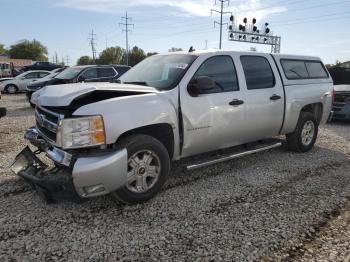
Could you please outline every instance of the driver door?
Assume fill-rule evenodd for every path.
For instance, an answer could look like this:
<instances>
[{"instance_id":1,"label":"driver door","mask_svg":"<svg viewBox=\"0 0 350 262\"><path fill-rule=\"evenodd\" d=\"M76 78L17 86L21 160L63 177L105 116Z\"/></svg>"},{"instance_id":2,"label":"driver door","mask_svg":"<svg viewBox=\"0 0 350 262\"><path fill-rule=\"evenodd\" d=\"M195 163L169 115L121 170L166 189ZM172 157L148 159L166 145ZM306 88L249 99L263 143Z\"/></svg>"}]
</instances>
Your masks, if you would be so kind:
<instances>
[{"instance_id":1,"label":"driver door","mask_svg":"<svg viewBox=\"0 0 350 262\"><path fill-rule=\"evenodd\" d=\"M98 76L97 69L96 67L92 68L89 68L84 71L78 78L78 82L94 82L98 80Z\"/></svg>"},{"instance_id":2,"label":"driver door","mask_svg":"<svg viewBox=\"0 0 350 262\"><path fill-rule=\"evenodd\" d=\"M195 97L189 93L187 87L189 80L185 81L184 86L180 86L181 90L180 95L181 109L183 120L183 128L184 132L183 143L182 157L188 156L233 146L233 145L242 144L242 135L245 131L245 106L242 99L234 61L231 55L220 55L216 56L212 56L204 60L198 67L191 80L200 77L208 77L215 81L215 86L211 89L202 90L199 88Z\"/></svg>"},{"instance_id":3,"label":"driver door","mask_svg":"<svg viewBox=\"0 0 350 262\"><path fill-rule=\"evenodd\" d=\"M21 90L25 90L25 89L27 86L28 85L36 79L39 78L37 72L31 72L27 74L19 81L18 86L20 91Z\"/></svg>"}]
</instances>

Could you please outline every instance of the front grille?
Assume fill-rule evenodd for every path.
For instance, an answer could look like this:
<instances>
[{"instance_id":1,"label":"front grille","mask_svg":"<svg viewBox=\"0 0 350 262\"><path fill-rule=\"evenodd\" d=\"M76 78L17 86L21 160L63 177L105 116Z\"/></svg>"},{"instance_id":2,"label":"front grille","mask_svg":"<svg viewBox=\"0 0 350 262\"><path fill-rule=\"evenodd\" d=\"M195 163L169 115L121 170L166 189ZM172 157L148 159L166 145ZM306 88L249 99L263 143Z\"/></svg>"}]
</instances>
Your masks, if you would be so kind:
<instances>
[{"instance_id":1,"label":"front grille","mask_svg":"<svg viewBox=\"0 0 350 262\"><path fill-rule=\"evenodd\" d=\"M36 125L41 135L45 138L51 143L56 144L59 121L63 118L63 115L61 115L57 113L42 107L37 106L35 110Z\"/></svg>"}]
</instances>

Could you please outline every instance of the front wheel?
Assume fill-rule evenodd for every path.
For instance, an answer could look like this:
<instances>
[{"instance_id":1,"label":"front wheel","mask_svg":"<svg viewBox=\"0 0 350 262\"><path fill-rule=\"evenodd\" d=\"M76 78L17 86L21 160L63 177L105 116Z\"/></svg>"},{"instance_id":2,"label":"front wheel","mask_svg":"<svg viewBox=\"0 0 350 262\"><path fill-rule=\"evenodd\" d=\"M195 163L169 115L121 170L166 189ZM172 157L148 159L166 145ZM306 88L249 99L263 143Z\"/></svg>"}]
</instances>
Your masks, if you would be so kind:
<instances>
[{"instance_id":1,"label":"front wheel","mask_svg":"<svg viewBox=\"0 0 350 262\"><path fill-rule=\"evenodd\" d=\"M318 123L313 113L307 112L301 112L297 125L296 130L292 133L286 135L287 143L290 150L297 152L306 152L312 149L316 141L318 133Z\"/></svg>"},{"instance_id":2,"label":"front wheel","mask_svg":"<svg viewBox=\"0 0 350 262\"><path fill-rule=\"evenodd\" d=\"M19 88L15 85L12 84L8 85L5 87L6 92L10 94L13 94L17 93L18 89Z\"/></svg>"},{"instance_id":3,"label":"front wheel","mask_svg":"<svg viewBox=\"0 0 350 262\"><path fill-rule=\"evenodd\" d=\"M145 135L133 135L122 140L117 146L119 148L126 148L128 153L128 163L127 184L123 187L112 193L113 196L120 201L127 204L139 203L147 201L158 193L168 177L170 170L170 158L167 150L161 142L151 136Z\"/></svg>"}]
</instances>

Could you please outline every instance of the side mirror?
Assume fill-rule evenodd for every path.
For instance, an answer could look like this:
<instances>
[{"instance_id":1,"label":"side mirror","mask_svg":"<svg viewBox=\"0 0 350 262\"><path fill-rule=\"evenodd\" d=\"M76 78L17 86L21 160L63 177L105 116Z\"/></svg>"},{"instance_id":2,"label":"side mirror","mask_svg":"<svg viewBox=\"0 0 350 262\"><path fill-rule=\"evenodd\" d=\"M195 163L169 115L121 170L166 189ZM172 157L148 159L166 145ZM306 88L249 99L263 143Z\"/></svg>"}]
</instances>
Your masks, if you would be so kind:
<instances>
[{"instance_id":1,"label":"side mirror","mask_svg":"<svg viewBox=\"0 0 350 262\"><path fill-rule=\"evenodd\" d=\"M215 88L215 81L209 77L205 76L199 76L199 77L192 79L189 83L187 88L190 95L193 96L198 96L203 91L207 91L212 89Z\"/></svg>"}]
</instances>

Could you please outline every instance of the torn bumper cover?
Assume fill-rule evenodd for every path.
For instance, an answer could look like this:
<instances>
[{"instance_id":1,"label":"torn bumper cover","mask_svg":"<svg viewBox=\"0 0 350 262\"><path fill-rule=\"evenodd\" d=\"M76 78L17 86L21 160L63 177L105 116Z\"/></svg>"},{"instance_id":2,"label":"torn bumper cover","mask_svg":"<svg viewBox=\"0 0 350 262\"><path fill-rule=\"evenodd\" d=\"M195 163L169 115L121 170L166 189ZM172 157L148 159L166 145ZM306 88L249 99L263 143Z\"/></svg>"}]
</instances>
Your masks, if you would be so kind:
<instances>
[{"instance_id":1,"label":"torn bumper cover","mask_svg":"<svg viewBox=\"0 0 350 262\"><path fill-rule=\"evenodd\" d=\"M45 152L47 157L54 161L55 167L49 168L36 156L36 152L34 153L27 147L18 154L10 168L13 172L27 181L37 190L40 195L50 202L60 199L80 200L84 198L98 196L108 194L125 185L127 180L127 153L126 149L121 150L114 152L102 152L99 154L80 157L72 155L57 148L51 146L44 140L40 136L35 128L31 128L26 131L25 138L38 148L38 152Z\"/></svg>"}]
</instances>

